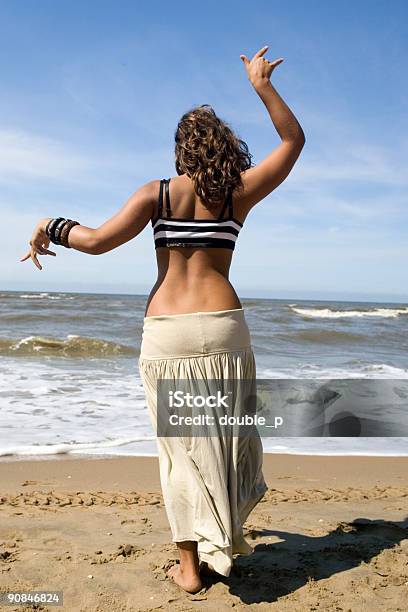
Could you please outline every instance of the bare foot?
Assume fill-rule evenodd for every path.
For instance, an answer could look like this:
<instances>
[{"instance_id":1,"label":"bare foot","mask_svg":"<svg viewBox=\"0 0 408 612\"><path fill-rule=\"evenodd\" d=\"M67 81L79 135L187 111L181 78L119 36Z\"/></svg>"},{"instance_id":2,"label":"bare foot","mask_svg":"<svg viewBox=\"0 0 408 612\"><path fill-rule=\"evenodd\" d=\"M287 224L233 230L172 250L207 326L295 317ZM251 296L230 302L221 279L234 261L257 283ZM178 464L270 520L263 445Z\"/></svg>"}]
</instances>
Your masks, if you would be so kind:
<instances>
[{"instance_id":1,"label":"bare foot","mask_svg":"<svg viewBox=\"0 0 408 612\"><path fill-rule=\"evenodd\" d=\"M202 583L200 577L193 574L187 575L181 571L180 565L177 563L168 570L167 575L170 578L179 586L184 590L190 593L196 593L202 589Z\"/></svg>"}]
</instances>

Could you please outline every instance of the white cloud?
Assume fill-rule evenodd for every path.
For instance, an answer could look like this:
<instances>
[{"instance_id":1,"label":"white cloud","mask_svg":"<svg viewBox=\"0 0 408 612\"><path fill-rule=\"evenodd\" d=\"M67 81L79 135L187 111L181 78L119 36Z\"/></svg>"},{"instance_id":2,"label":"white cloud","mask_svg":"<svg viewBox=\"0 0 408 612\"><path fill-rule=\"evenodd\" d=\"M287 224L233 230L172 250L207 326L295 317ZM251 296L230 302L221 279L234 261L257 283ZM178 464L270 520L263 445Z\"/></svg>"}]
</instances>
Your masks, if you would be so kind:
<instances>
[{"instance_id":1,"label":"white cloud","mask_svg":"<svg viewBox=\"0 0 408 612\"><path fill-rule=\"evenodd\" d=\"M297 167L292 179L297 182L314 181L357 181L369 184L403 185L407 185L408 179L405 167L401 161L405 158L400 155L393 155L388 149L370 145L351 145L341 148L335 147L336 153L331 150L325 150L321 154L308 157Z\"/></svg>"},{"instance_id":2,"label":"white cloud","mask_svg":"<svg viewBox=\"0 0 408 612\"><path fill-rule=\"evenodd\" d=\"M135 147L136 152L124 151L117 155L113 153L109 155L99 152L83 152L70 143L63 142L56 139L22 130L0 129L0 182L14 184L23 180L31 181L36 180L50 180L62 183L105 185L111 185L118 184L126 178L133 177L137 179L147 176L150 181L149 172L154 178L157 168L161 168L168 159L168 149L151 150L146 152L141 151L142 147Z\"/></svg>"},{"instance_id":3,"label":"white cloud","mask_svg":"<svg viewBox=\"0 0 408 612\"><path fill-rule=\"evenodd\" d=\"M49 138L28 133L21 130L4 130L0 131L0 175L2 182L24 178L38 179L71 180L78 180L91 168L90 160L74 151L70 151L65 145Z\"/></svg>"}]
</instances>

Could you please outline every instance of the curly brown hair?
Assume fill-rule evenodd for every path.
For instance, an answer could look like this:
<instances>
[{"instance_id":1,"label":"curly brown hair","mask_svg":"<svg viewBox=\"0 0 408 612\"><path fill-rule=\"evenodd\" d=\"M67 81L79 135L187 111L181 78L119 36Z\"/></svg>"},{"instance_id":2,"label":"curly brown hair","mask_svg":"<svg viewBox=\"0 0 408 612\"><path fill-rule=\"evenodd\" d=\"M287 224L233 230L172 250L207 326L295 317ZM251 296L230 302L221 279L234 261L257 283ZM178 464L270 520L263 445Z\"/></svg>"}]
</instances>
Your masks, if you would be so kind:
<instances>
[{"instance_id":1,"label":"curly brown hair","mask_svg":"<svg viewBox=\"0 0 408 612\"><path fill-rule=\"evenodd\" d=\"M235 189L239 190L243 188L241 173L252 166L251 157L247 144L236 136L227 123L218 117L211 106L206 103L192 108L181 116L175 135L175 162L176 170L179 175L186 174L192 179L195 192L210 210L215 210L224 202L229 192Z\"/></svg>"}]
</instances>

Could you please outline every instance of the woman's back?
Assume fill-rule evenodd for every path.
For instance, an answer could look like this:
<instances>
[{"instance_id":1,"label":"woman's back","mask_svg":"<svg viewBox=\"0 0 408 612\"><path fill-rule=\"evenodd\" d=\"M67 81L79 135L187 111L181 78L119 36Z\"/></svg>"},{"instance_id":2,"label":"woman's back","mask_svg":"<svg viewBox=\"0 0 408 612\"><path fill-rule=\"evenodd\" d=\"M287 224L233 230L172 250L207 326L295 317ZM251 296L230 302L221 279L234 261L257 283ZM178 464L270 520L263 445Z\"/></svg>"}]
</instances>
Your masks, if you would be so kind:
<instances>
[{"instance_id":1,"label":"woman's back","mask_svg":"<svg viewBox=\"0 0 408 612\"><path fill-rule=\"evenodd\" d=\"M228 278L234 245L231 239L235 240L244 220L240 206L239 194L232 194L232 216L228 211L219 218L219 213L223 213L224 203L220 202L218 214L209 211L195 193L193 181L184 173L169 180L168 191L163 193L163 208L160 212L160 180L156 181L157 199L152 218L156 248L156 254L158 269L158 277L149 297L145 316L151 316L155 314L222 310L242 307L238 297ZM191 246L176 246L181 241ZM194 240L201 243L193 246ZM171 201L171 208L166 207Z\"/></svg>"}]
</instances>

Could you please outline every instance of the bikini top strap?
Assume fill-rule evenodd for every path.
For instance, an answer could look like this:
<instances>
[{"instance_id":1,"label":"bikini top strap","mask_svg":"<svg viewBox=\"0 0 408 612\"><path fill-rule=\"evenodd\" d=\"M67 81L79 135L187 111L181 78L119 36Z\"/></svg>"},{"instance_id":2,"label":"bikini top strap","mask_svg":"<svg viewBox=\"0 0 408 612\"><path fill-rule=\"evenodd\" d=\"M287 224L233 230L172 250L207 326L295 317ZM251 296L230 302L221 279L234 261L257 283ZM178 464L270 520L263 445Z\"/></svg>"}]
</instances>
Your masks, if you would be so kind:
<instances>
[{"instance_id":1,"label":"bikini top strap","mask_svg":"<svg viewBox=\"0 0 408 612\"><path fill-rule=\"evenodd\" d=\"M172 215L172 213L170 205L170 201L169 184L171 179L169 177L168 179L164 179L165 188L166 192L166 213L167 217L171 217Z\"/></svg>"},{"instance_id":2,"label":"bikini top strap","mask_svg":"<svg viewBox=\"0 0 408 612\"><path fill-rule=\"evenodd\" d=\"M170 202L169 185L170 179L160 179L160 187L158 203L158 218L162 217L163 209L163 193L165 187L166 199L166 213L167 217L171 217L172 213L170 206Z\"/></svg>"},{"instance_id":3,"label":"bikini top strap","mask_svg":"<svg viewBox=\"0 0 408 612\"><path fill-rule=\"evenodd\" d=\"M158 211L157 215L159 219L162 215L163 205L163 183L165 179L161 179L160 182L160 188L158 202Z\"/></svg>"},{"instance_id":4,"label":"bikini top strap","mask_svg":"<svg viewBox=\"0 0 408 612\"><path fill-rule=\"evenodd\" d=\"M228 204L229 213L229 215L227 218L231 219L233 216L232 192L232 189L229 189L223 206L218 218L218 220L222 220L225 210Z\"/></svg>"}]
</instances>

